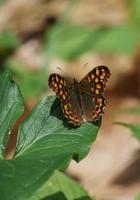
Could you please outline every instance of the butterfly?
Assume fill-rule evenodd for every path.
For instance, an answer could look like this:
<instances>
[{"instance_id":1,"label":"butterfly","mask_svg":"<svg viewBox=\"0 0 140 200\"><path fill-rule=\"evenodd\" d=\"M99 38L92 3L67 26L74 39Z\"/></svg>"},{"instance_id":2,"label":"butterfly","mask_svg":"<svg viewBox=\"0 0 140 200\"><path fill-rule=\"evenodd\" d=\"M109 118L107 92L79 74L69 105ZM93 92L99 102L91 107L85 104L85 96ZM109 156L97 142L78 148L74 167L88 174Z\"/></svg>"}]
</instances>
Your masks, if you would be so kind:
<instances>
[{"instance_id":1,"label":"butterfly","mask_svg":"<svg viewBox=\"0 0 140 200\"><path fill-rule=\"evenodd\" d=\"M106 103L106 101L104 95L104 90L107 82L111 75L109 68L105 66L98 66L94 68L79 82L75 79L71 82L67 80L58 74L54 73L49 76L48 83L49 87L54 91L59 98L61 102L62 108L64 115L68 120L68 121L76 126L80 126L82 123L87 122L93 122L97 120L104 114L104 110Z\"/></svg>"}]
</instances>

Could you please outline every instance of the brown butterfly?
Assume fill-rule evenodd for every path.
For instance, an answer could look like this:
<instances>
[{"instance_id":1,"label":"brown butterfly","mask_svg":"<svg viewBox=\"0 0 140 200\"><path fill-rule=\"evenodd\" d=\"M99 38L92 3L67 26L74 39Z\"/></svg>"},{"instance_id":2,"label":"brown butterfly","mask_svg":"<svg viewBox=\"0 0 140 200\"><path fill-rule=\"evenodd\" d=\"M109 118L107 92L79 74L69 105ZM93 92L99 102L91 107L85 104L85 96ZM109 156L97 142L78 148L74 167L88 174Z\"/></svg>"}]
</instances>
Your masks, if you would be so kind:
<instances>
[{"instance_id":1,"label":"brown butterfly","mask_svg":"<svg viewBox=\"0 0 140 200\"><path fill-rule=\"evenodd\" d=\"M104 109L106 104L104 96L104 90L107 82L111 75L109 68L105 66L98 66L93 69L79 82L73 78L73 82L70 82L66 80L58 74L54 73L50 75L48 82L50 88L52 88L54 92L55 91L61 102L64 115L68 120L76 126L76 125L80 125L85 122L92 122L100 118L100 116L104 113Z\"/></svg>"}]
</instances>

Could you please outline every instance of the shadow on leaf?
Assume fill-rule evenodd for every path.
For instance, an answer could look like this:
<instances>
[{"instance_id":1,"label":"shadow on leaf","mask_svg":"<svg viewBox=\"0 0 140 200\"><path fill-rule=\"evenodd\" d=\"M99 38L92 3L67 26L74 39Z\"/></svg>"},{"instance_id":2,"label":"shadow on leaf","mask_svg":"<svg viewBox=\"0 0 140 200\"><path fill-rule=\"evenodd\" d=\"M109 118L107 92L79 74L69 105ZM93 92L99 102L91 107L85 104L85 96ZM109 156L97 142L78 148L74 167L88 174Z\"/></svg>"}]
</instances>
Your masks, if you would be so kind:
<instances>
[{"instance_id":1,"label":"shadow on leaf","mask_svg":"<svg viewBox=\"0 0 140 200\"><path fill-rule=\"evenodd\" d=\"M56 97L56 98L53 103L51 108L50 115L57 117L59 120L63 121L64 128L65 127L69 129L76 129L80 127L81 126L75 126L71 123L69 123L68 118L67 120L63 113L61 106L61 104L60 100ZM95 126L99 127L101 124L101 120L102 122L101 117L100 119L95 121L96 122L88 122L94 125Z\"/></svg>"},{"instance_id":2,"label":"shadow on leaf","mask_svg":"<svg viewBox=\"0 0 140 200\"><path fill-rule=\"evenodd\" d=\"M41 199L42 200L68 200L62 192L58 192L54 194L53 194ZM82 200L82 199L81 198L81 200ZM83 198L83 200L84 200L84 199ZM85 198L85 200L86 200L86 199ZM88 199L87 198L87 200L88 200Z\"/></svg>"},{"instance_id":3,"label":"shadow on leaf","mask_svg":"<svg viewBox=\"0 0 140 200\"><path fill-rule=\"evenodd\" d=\"M64 127L65 127L69 129L75 129L79 127L80 126L74 126L73 124L69 123L65 116L64 115L61 107L61 103L59 99L58 100L57 96L53 103L51 108L50 115L57 117L59 120L63 121L63 123Z\"/></svg>"},{"instance_id":4,"label":"shadow on leaf","mask_svg":"<svg viewBox=\"0 0 140 200\"><path fill-rule=\"evenodd\" d=\"M82 197L74 199L75 200L91 200L91 198L87 196L83 196L85 197Z\"/></svg>"}]
</instances>

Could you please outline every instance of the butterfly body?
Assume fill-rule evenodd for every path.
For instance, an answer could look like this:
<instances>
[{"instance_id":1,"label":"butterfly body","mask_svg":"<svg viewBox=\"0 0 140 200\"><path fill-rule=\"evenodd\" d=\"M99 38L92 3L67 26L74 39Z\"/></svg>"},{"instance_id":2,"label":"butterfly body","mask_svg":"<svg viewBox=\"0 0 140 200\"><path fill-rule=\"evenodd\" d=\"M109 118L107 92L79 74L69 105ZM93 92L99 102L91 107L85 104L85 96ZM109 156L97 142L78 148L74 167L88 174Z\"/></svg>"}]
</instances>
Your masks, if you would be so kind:
<instances>
[{"instance_id":1,"label":"butterfly body","mask_svg":"<svg viewBox=\"0 0 140 200\"><path fill-rule=\"evenodd\" d=\"M73 79L73 84L70 85L72 85L70 99L69 97L69 102L71 102L71 104L75 104L76 105L75 108L73 108L74 113L78 116L81 116L81 124L83 120L83 122L87 121L85 113L85 108L84 104L85 105L84 101L82 97L83 96L82 89L80 86L80 83L75 79Z\"/></svg>"},{"instance_id":2,"label":"butterfly body","mask_svg":"<svg viewBox=\"0 0 140 200\"><path fill-rule=\"evenodd\" d=\"M59 98L60 98L63 112L65 116L69 121L75 125L80 125L85 122L92 122L100 118L100 117L104 112L105 103L104 92L105 85L107 81L110 76L110 72L108 68L108 67L103 66L99 66L90 71L79 83L76 79L73 79L73 82L70 82L65 79L58 74L51 74L49 78L49 85L56 93Z\"/></svg>"}]
</instances>

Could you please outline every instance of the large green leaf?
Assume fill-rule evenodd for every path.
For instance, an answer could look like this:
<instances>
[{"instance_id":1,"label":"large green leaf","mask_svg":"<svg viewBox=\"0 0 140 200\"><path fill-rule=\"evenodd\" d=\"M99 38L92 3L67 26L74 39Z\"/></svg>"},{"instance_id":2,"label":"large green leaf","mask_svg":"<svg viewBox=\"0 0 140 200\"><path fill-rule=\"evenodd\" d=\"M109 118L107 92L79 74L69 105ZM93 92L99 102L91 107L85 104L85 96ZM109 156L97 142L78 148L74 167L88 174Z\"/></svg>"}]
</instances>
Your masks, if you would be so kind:
<instances>
[{"instance_id":1,"label":"large green leaf","mask_svg":"<svg viewBox=\"0 0 140 200\"><path fill-rule=\"evenodd\" d=\"M12 79L12 74L8 71L7 70L3 72L0 72L0 113L0 157L1 159L4 155L5 149L8 141L10 130L14 124L14 123L19 117L23 112L24 108L23 101L23 99L17 86L13 80Z\"/></svg>"},{"instance_id":2,"label":"large green leaf","mask_svg":"<svg viewBox=\"0 0 140 200\"><path fill-rule=\"evenodd\" d=\"M49 180L35 195L34 200L40 199L53 200L57 199L58 200L63 199L63 198L67 200L76 200L80 199L87 200L91 200L87 193L77 182L73 180L69 177L61 173L62 172L55 171L55 172ZM60 197L61 195L61 199Z\"/></svg>"},{"instance_id":3,"label":"large green leaf","mask_svg":"<svg viewBox=\"0 0 140 200\"><path fill-rule=\"evenodd\" d=\"M115 124L121 125L126 127L130 129L135 137L139 140L140 140L140 124L131 124L120 122L115 122Z\"/></svg>"},{"instance_id":4,"label":"large green leaf","mask_svg":"<svg viewBox=\"0 0 140 200\"><path fill-rule=\"evenodd\" d=\"M93 141L95 140L100 125L100 121L93 124L91 123L86 123L81 126L76 128L69 124L62 114L61 108L59 100L54 97L46 97L34 108L32 112L29 116L21 125L19 131L19 136L17 146L16 154L14 159L9 161L0 161L0 193L4 200L15 199L31 199L35 194L46 182L54 171L54 170L66 167L69 161L72 156L77 160L84 158L87 154Z\"/></svg>"},{"instance_id":5,"label":"large green leaf","mask_svg":"<svg viewBox=\"0 0 140 200\"><path fill-rule=\"evenodd\" d=\"M51 97L44 98L33 110L29 117L24 121L20 127L19 133L19 137L17 145L16 157L22 154L37 154L35 153L43 150L44 154L46 153L50 155L50 156L67 154L76 155L78 160L82 159L88 152L90 148L91 143L96 139L98 129L100 125L100 120L93 124L91 123L86 123L77 128L69 124L65 118L62 112L59 100L53 96L49 96ZM80 149L79 147L80 144Z\"/></svg>"}]
</instances>

